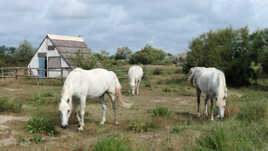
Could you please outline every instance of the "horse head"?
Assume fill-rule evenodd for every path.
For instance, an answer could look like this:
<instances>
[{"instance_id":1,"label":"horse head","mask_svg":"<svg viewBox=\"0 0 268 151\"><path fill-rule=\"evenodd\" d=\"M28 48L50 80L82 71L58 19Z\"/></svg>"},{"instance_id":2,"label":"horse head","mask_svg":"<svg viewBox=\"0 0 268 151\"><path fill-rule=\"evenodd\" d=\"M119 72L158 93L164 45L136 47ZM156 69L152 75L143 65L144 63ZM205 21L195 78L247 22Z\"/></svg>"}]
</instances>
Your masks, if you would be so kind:
<instances>
[{"instance_id":1,"label":"horse head","mask_svg":"<svg viewBox=\"0 0 268 151\"><path fill-rule=\"evenodd\" d=\"M61 122L61 127L65 129L65 127L66 129L68 125L68 121L71 114L72 109L72 105L71 105L72 103L70 98L67 98L63 97L62 96L61 101L59 105L59 109Z\"/></svg>"}]
</instances>

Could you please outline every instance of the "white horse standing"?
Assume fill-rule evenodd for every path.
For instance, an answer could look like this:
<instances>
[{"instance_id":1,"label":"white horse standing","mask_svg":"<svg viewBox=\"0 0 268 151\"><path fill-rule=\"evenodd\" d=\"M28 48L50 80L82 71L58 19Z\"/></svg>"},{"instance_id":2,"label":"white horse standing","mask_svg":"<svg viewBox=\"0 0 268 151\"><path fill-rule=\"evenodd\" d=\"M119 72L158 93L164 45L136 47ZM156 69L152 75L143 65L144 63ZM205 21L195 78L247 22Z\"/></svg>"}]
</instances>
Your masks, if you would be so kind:
<instances>
[{"instance_id":1,"label":"white horse standing","mask_svg":"<svg viewBox=\"0 0 268 151\"><path fill-rule=\"evenodd\" d=\"M200 115L200 100L201 92L204 92L206 95L205 104L205 108L204 112L206 116L208 115L207 110L207 103L210 98L211 102L211 107L210 112L211 120L214 120L213 113L213 98L216 98L216 105L218 109L218 116L219 118L223 118L224 116L225 104L226 106L227 90L226 85L225 76L223 72L215 68L196 67L192 67L194 68L191 68L189 73L190 73L189 79L192 86L196 88L197 96L197 103L198 105L197 110L199 117Z\"/></svg>"},{"instance_id":2,"label":"white horse standing","mask_svg":"<svg viewBox=\"0 0 268 151\"><path fill-rule=\"evenodd\" d=\"M135 65L133 66L131 66L128 71L128 77L130 89L132 95L135 95L135 92L138 96L139 94L139 89L140 85L143 75L143 71L142 67Z\"/></svg>"},{"instance_id":3,"label":"white horse standing","mask_svg":"<svg viewBox=\"0 0 268 151\"><path fill-rule=\"evenodd\" d=\"M101 124L104 124L106 120L106 113L107 107L104 98L105 93L108 94L111 100L114 113L115 125L119 124L117 118L116 99L124 107L128 108L132 105L121 100L120 101L121 90L121 86L117 77L114 72L103 69L99 69L85 70L78 68L76 68L68 75L64 83L62 94L61 101L59 105L59 109L61 117L61 127L65 129L68 125L68 121L71 114L73 107L75 112L75 113L80 125L79 130L83 130L84 124L84 117L86 105L86 101L87 97L90 98L94 98L99 97L102 105L102 119ZM80 103L75 101L77 100L72 100L73 97L80 99L81 111L80 109L81 119L78 112L78 103Z\"/></svg>"}]
</instances>

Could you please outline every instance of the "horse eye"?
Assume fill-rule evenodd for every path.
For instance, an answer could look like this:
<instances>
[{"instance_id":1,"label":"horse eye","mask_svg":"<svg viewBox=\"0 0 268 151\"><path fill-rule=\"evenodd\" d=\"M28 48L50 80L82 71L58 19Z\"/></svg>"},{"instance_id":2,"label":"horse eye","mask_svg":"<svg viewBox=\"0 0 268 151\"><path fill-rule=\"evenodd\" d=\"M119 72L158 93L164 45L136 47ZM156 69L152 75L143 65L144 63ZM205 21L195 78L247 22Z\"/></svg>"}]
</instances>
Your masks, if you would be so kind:
<instances>
[{"instance_id":1,"label":"horse eye","mask_svg":"<svg viewBox=\"0 0 268 151\"><path fill-rule=\"evenodd\" d=\"M69 113L70 113L70 110L66 111Z\"/></svg>"}]
</instances>

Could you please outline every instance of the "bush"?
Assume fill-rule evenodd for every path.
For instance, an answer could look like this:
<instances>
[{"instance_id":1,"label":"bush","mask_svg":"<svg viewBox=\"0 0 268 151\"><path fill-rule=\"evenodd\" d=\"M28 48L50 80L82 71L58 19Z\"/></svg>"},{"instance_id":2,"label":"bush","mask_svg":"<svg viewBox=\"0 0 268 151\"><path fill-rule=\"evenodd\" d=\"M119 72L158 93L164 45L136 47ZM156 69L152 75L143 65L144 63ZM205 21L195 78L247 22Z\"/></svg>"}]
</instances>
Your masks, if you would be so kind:
<instances>
[{"instance_id":1,"label":"bush","mask_svg":"<svg viewBox=\"0 0 268 151\"><path fill-rule=\"evenodd\" d=\"M169 115L169 113L170 113L168 108L167 107L163 107L162 106L158 107L154 109L153 110L153 115L156 116L161 116L161 117Z\"/></svg>"},{"instance_id":2,"label":"bush","mask_svg":"<svg viewBox=\"0 0 268 151\"><path fill-rule=\"evenodd\" d=\"M186 61L183 65L183 71L188 72L191 67L199 66L210 67L215 67L223 71L225 74L228 85L236 86L249 85L251 80L254 76L254 72L251 67L251 60L249 52L250 47L249 42L249 32L247 27L235 30L230 27L225 29L224 29L213 32L213 31L203 34L191 41L189 47L190 51L188 52L186 57Z\"/></svg>"},{"instance_id":3,"label":"bush","mask_svg":"<svg viewBox=\"0 0 268 151\"><path fill-rule=\"evenodd\" d=\"M31 133L35 134L38 133L47 135L51 136L55 136L56 135L56 131L54 126L51 122L47 120L43 117L37 116L39 117L35 117L29 120L28 121L25 127L25 129Z\"/></svg>"},{"instance_id":4,"label":"bush","mask_svg":"<svg viewBox=\"0 0 268 151\"><path fill-rule=\"evenodd\" d=\"M147 45L140 51L138 51L130 57L129 63L132 64L150 64L157 63L164 59L166 55L165 52L160 49L153 48L152 46L148 45Z\"/></svg>"},{"instance_id":5,"label":"bush","mask_svg":"<svg viewBox=\"0 0 268 151\"><path fill-rule=\"evenodd\" d=\"M266 118L265 117L267 113L267 102L263 101L250 101L246 103L240 108L240 111L238 115L238 119L242 121L252 122L256 122L261 121Z\"/></svg>"},{"instance_id":6,"label":"bush","mask_svg":"<svg viewBox=\"0 0 268 151\"><path fill-rule=\"evenodd\" d=\"M185 125L176 125L175 128L174 126L170 132L171 133L178 133L184 131L186 129Z\"/></svg>"},{"instance_id":7,"label":"bush","mask_svg":"<svg viewBox=\"0 0 268 151\"><path fill-rule=\"evenodd\" d=\"M7 97L0 97L0 112L12 112L17 113L22 111L22 104L18 103L16 103L9 101L9 98Z\"/></svg>"},{"instance_id":8,"label":"bush","mask_svg":"<svg viewBox=\"0 0 268 151\"><path fill-rule=\"evenodd\" d=\"M128 138L124 138L123 136L123 138L117 135L114 135L110 136L97 140L96 144L94 146L93 151L132 151L132 147L131 149Z\"/></svg>"}]
</instances>

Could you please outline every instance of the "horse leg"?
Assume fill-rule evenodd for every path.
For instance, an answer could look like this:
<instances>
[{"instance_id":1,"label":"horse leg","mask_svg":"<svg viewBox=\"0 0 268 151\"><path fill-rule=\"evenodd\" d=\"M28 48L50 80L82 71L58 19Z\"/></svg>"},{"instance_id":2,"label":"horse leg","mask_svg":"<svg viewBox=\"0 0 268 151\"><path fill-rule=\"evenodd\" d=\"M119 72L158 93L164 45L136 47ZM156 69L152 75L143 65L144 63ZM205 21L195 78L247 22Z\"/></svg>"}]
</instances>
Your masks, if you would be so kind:
<instances>
[{"instance_id":1,"label":"horse leg","mask_svg":"<svg viewBox=\"0 0 268 151\"><path fill-rule=\"evenodd\" d=\"M105 123L106 119L106 112L107 108L106 103L104 99L104 95L103 94L100 98L101 103L102 107L102 121L99 123L102 125Z\"/></svg>"},{"instance_id":2,"label":"horse leg","mask_svg":"<svg viewBox=\"0 0 268 151\"><path fill-rule=\"evenodd\" d=\"M211 106L210 111L211 121L215 120L214 119L214 109L213 111L214 107L213 109L214 105L213 98L211 98Z\"/></svg>"},{"instance_id":3,"label":"horse leg","mask_svg":"<svg viewBox=\"0 0 268 151\"><path fill-rule=\"evenodd\" d=\"M138 80L135 80L135 94L138 95Z\"/></svg>"},{"instance_id":4,"label":"horse leg","mask_svg":"<svg viewBox=\"0 0 268 151\"><path fill-rule=\"evenodd\" d=\"M115 95L110 93L109 92L109 96L111 100L112 104L112 106L114 114L115 125L119 125L117 112L117 108L116 104Z\"/></svg>"},{"instance_id":5,"label":"horse leg","mask_svg":"<svg viewBox=\"0 0 268 151\"><path fill-rule=\"evenodd\" d=\"M139 95L139 91L140 83L142 81L138 80L137 85L137 95Z\"/></svg>"},{"instance_id":6,"label":"horse leg","mask_svg":"<svg viewBox=\"0 0 268 151\"><path fill-rule=\"evenodd\" d=\"M208 94L205 99L205 107L204 112L205 116L208 116L207 106L209 98Z\"/></svg>"},{"instance_id":7,"label":"horse leg","mask_svg":"<svg viewBox=\"0 0 268 151\"><path fill-rule=\"evenodd\" d=\"M82 131L84 126L84 117L86 105L86 96L81 96L80 99L81 110L80 111L81 117L80 124L80 128L79 126L78 130Z\"/></svg>"},{"instance_id":8,"label":"horse leg","mask_svg":"<svg viewBox=\"0 0 268 151\"><path fill-rule=\"evenodd\" d=\"M75 113L76 116L79 123L80 124L81 123L81 119L78 112L78 104L77 100L73 100L73 105Z\"/></svg>"},{"instance_id":9,"label":"horse leg","mask_svg":"<svg viewBox=\"0 0 268 151\"><path fill-rule=\"evenodd\" d=\"M196 89L197 93L197 112L198 112L197 116L200 117L200 101L201 91L198 89Z\"/></svg>"}]
</instances>

